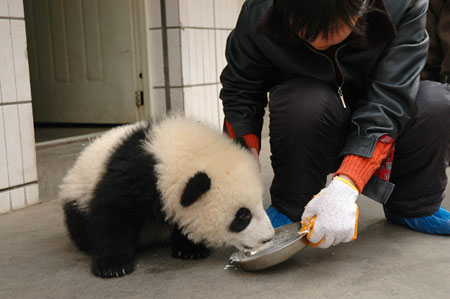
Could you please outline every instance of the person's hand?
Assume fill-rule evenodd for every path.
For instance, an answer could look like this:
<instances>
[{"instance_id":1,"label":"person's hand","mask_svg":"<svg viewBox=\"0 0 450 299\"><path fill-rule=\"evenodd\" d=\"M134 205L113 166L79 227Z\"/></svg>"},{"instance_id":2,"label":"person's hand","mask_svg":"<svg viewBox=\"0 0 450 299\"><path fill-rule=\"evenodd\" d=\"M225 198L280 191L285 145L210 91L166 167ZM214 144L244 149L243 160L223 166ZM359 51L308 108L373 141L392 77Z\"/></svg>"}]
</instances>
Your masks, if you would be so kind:
<instances>
[{"instance_id":1,"label":"person's hand","mask_svg":"<svg viewBox=\"0 0 450 299\"><path fill-rule=\"evenodd\" d=\"M356 202L359 192L350 181L339 177L335 177L330 184L312 199L307 205L302 216L302 230L309 230L307 237L312 247L327 248L332 245L334 246L342 242L349 242L355 240L357 236L357 224L359 212Z\"/></svg>"},{"instance_id":2,"label":"person's hand","mask_svg":"<svg viewBox=\"0 0 450 299\"><path fill-rule=\"evenodd\" d=\"M254 148L249 148L251 154L255 157L258 167L259 173L261 170L261 166L260 164L258 151Z\"/></svg>"}]
</instances>

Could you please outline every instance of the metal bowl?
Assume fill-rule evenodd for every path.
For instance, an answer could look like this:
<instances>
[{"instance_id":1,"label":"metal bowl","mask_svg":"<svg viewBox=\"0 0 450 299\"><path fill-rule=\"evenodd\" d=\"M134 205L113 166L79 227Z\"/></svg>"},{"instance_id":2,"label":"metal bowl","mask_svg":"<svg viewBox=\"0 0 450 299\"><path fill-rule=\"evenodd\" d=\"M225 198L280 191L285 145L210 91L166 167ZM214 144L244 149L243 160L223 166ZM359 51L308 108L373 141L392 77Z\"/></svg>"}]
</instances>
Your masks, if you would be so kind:
<instances>
[{"instance_id":1,"label":"metal bowl","mask_svg":"<svg viewBox=\"0 0 450 299\"><path fill-rule=\"evenodd\" d=\"M232 265L239 265L242 269L250 271L256 271L268 268L287 260L306 247L309 243L306 238L307 231L299 235L300 224L299 222L296 222L276 228L274 237L269 246L264 248L260 251L251 254L240 251L234 252L230 257L230 261Z\"/></svg>"}]
</instances>

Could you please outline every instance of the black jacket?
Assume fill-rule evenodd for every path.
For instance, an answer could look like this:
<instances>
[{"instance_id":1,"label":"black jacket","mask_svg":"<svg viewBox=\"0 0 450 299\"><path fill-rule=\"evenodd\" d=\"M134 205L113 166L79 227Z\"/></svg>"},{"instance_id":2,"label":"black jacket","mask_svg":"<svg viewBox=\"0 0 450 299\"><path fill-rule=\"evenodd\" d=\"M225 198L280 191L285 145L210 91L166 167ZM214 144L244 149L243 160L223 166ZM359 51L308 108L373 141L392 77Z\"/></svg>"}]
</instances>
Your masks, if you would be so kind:
<instances>
[{"instance_id":1,"label":"black jacket","mask_svg":"<svg viewBox=\"0 0 450 299\"><path fill-rule=\"evenodd\" d=\"M350 104L352 111L352 128L342 154L352 154L370 158L378 138L382 135L387 134L395 139L401 134L413 111L419 86L419 75L426 62L429 41L425 26L428 0L370 0L372 6L378 8L362 16L367 24L363 34L352 34L337 49L337 61L344 78L342 89L344 96ZM223 102L225 117L231 124L238 137L249 133L260 136L262 127L265 106L267 105L267 94L275 85L295 77L312 77L338 88L334 67L330 58L300 39L292 40L287 37L273 12L272 0L247 0L243 6L236 27L227 38L226 55L228 64L221 74L222 89L220 95Z\"/></svg>"}]
</instances>

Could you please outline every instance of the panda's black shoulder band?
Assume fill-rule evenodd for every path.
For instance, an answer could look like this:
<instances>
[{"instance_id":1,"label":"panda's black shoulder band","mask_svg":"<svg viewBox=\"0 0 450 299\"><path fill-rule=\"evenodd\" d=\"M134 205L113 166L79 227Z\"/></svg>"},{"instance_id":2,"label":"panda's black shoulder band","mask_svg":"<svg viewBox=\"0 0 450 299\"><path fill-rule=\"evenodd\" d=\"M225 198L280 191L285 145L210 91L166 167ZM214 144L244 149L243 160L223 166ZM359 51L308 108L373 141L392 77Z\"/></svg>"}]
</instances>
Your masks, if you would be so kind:
<instances>
[{"instance_id":1,"label":"panda's black shoulder band","mask_svg":"<svg viewBox=\"0 0 450 299\"><path fill-rule=\"evenodd\" d=\"M249 148L244 138L242 137L237 137L235 140L236 143L246 149L249 150Z\"/></svg>"},{"instance_id":2,"label":"panda's black shoulder band","mask_svg":"<svg viewBox=\"0 0 450 299\"><path fill-rule=\"evenodd\" d=\"M211 186L211 181L209 177L206 173L202 172L197 172L194 176L190 178L183 192L181 199L181 206L187 207L191 205L198 200L200 196L210 190Z\"/></svg>"}]
</instances>

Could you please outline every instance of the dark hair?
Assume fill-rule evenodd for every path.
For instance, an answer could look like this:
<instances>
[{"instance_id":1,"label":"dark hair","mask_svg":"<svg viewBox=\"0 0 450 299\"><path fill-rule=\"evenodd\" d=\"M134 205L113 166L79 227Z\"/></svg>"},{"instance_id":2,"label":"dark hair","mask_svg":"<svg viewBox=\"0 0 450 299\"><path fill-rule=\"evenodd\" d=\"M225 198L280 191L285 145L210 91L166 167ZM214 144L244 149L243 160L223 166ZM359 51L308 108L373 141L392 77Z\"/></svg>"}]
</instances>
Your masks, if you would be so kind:
<instances>
[{"instance_id":1,"label":"dark hair","mask_svg":"<svg viewBox=\"0 0 450 299\"><path fill-rule=\"evenodd\" d=\"M321 33L326 38L343 23L349 27L353 27L352 20L356 17L360 17L365 11L367 7L366 0L274 0L274 10L275 14L279 19L283 27L291 37L298 38L298 34L302 32L302 38L308 41L314 41ZM354 27L354 31L358 31L358 25Z\"/></svg>"}]
</instances>

